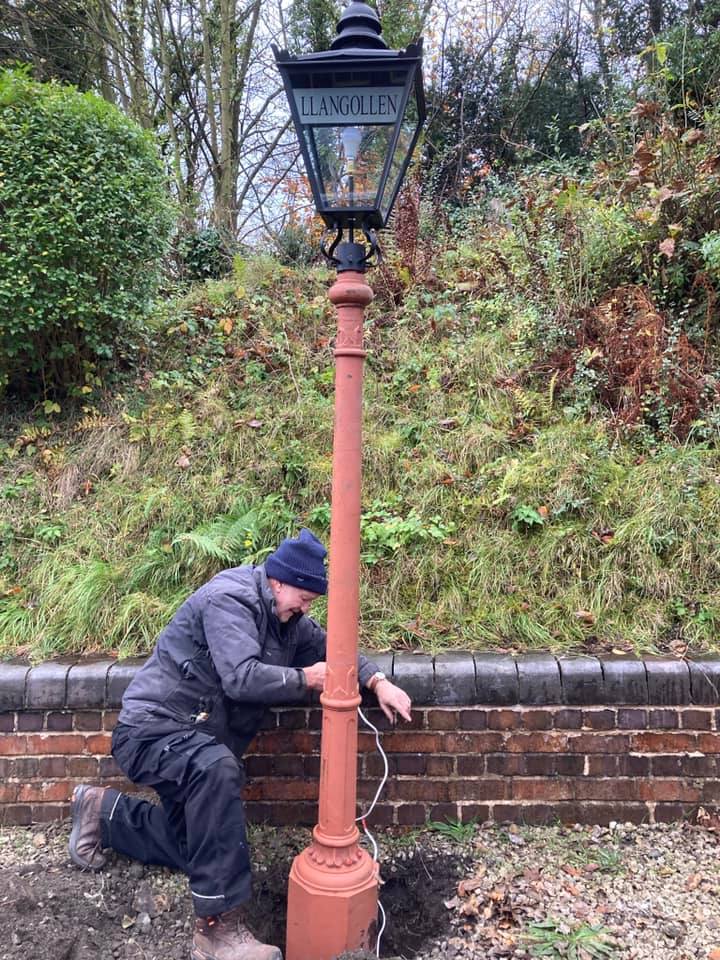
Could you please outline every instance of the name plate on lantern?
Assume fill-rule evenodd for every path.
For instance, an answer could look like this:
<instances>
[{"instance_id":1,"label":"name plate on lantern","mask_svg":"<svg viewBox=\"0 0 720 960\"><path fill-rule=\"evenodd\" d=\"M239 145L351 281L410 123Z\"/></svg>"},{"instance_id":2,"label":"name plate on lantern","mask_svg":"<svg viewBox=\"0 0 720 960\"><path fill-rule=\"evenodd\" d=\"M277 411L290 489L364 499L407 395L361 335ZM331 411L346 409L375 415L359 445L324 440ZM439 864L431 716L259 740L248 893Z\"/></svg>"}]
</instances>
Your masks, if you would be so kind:
<instances>
[{"instance_id":1,"label":"name plate on lantern","mask_svg":"<svg viewBox=\"0 0 720 960\"><path fill-rule=\"evenodd\" d=\"M370 90L364 87L352 87L319 89L315 88L297 89L293 90L300 119L303 124L342 125L357 125L379 123L395 123L398 117L403 97L403 88L396 86L375 87Z\"/></svg>"}]
</instances>

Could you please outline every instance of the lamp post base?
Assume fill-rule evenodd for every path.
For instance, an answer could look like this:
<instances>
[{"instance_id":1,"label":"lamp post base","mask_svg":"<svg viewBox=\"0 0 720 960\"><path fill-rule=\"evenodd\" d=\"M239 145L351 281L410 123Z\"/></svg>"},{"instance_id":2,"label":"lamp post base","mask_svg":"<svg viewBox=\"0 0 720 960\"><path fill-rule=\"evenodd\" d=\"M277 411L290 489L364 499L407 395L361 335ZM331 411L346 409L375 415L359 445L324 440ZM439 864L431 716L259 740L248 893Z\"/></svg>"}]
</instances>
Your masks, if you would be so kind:
<instances>
[{"instance_id":1,"label":"lamp post base","mask_svg":"<svg viewBox=\"0 0 720 960\"><path fill-rule=\"evenodd\" d=\"M365 850L354 844L346 847L333 849L311 845L294 859L289 879L288 895L287 938L285 960L333 960L345 951L374 948L377 932L378 894L378 866Z\"/></svg>"}]
</instances>

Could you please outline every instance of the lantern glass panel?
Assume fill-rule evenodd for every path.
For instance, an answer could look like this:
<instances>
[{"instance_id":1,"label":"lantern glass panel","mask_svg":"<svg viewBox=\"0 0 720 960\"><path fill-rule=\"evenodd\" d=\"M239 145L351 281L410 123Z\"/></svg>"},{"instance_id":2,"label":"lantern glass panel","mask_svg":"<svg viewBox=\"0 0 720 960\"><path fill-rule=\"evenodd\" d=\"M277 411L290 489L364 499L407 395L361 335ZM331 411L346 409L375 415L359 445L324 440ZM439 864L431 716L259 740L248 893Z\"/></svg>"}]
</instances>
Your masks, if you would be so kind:
<instances>
[{"instance_id":1,"label":"lantern glass panel","mask_svg":"<svg viewBox=\"0 0 720 960\"><path fill-rule=\"evenodd\" d=\"M379 200L383 223L387 220L405 168L406 162L409 160L414 139L418 131L419 122L417 101L413 91L406 108L405 115L399 129L399 133L389 170L383 195Z\"/></svg>"},{"instance_id":2,"label":"lantern glass panel","mask_svg":"<svg viewBox=\"0 0 720 960\"><path fill-rule=\"evenodd\" d=\"M326 208L337 209L366 209L377 205L378 192L386 160L391 147L394 130L394 125L365 124L352 128L360 133L356 156L347 156L347 152L343 145L344 133L348 128L344 126L328 126L305 128L305 135L309 152L318 184L321 204Z\"/></svg>"}]
</instances>

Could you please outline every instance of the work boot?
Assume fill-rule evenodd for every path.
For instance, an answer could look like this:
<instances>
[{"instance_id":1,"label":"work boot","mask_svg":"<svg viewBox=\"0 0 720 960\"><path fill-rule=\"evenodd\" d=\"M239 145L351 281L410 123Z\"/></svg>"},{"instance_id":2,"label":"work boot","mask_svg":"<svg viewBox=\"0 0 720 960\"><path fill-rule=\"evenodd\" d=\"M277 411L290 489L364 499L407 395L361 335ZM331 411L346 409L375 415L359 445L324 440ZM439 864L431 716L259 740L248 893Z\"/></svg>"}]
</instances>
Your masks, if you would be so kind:
<instances>
[{"instance_id":1,"label":"work boot","mask_svg":"<svg viewBox=\"0 0 720 960\"><path fill-rule=\"evenodd\" d=\"M214 917L196 918L192 947L192 960L282 960L282 954L278 947L260 943L243 922L241 909L237 908Z\"/></svg>"},{"instance_id":2,"label":"work boot","mask_svg":"<svg viewBox=\"0 0 720 960\"><path fill-rule=\"evenodd\" d=\"M106 788L83 785L78 785L73 792L71 808L72 828L69 840L69 853L74 863L86 870L99 871L106 863L106 858L101 851L101 822L100 818L101 804Z\"/></svg>"}]
</instances>

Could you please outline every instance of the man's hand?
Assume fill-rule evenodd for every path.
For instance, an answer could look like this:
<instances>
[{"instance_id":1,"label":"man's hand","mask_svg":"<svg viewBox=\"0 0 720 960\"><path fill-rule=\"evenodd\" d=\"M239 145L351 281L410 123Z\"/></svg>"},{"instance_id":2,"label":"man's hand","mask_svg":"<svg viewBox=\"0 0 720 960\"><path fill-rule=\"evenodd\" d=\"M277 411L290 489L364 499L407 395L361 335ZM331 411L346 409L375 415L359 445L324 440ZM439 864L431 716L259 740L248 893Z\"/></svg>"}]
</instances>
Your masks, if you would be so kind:
<instances>
[{"instance_id":1,"label":"man's hand","mask_svg":"<svg viewBox=\"0 0 720 960\"><path fill-rule=\"evenodd\" d=\"M327 666L325 661L320 661L310 666L302 668L305 675L307 688L323 692Z\"/></svg>"},{"instance_id":2,"label":"man's hand","mask_svg":"<svg viewBox=\"0 0 720 960\"><path fill-rule=\"evenodd\" d=\"M407 721L411 721L411 698L401 689L385 678L377 683L374 691L381 709L390 722L394 724L398 714Z\"/></svg>"}]
</instances>

